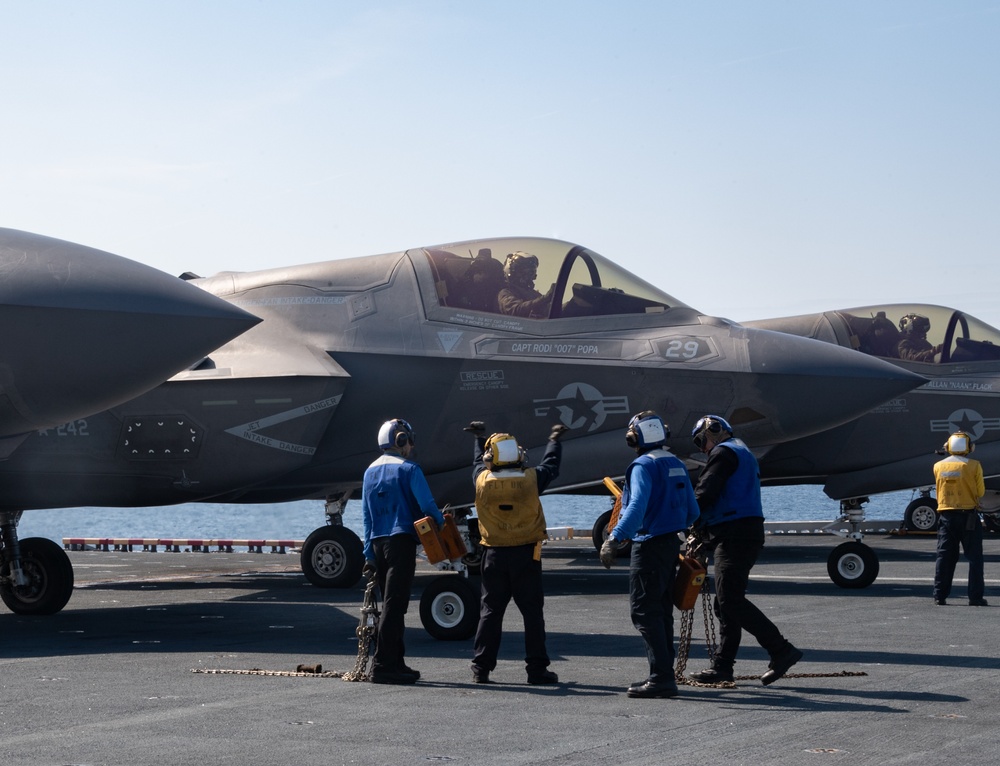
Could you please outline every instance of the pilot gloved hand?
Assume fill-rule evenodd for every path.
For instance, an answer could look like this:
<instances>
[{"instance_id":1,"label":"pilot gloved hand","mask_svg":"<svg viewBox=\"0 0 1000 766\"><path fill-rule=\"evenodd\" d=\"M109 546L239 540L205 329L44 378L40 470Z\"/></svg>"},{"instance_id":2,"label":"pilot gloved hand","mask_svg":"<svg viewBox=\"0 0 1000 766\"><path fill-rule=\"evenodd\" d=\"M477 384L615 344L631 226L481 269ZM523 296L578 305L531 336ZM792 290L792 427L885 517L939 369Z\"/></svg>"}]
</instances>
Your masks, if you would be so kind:
<instances>
[{"instance_id":1,"label":"pilot gloved hand","mask_svg":"<svg viewBox=\"0 0 1000 766\"><path fill-rule=\"evenodd\" d=\"M620 543L612 537L608 537L603 544L600 551L599 556L601 563L609 570L616 559Z\"/></svg>"},{"instance_id":2,"label":"pilot gloved hand","mask_svg":"<svg viewBox=\"0 0 1000 766\"><path fill-rule=\"evenodd\" d=\"M484 435L486 430L485 423L482 421L471 421L468 425L463 428L463 430L471 433L476 436L480 436Z\"/></svg>"},{"instance_id":3,"label":"pilot gloved hand","mask_svg":"<svg viewBox=\"0 0 1000 766\"><path fill-rule=\"evenodd\" d=\"M373 578L376 574L376 565L374 561L370 560L366 560L362 570L362 574L365 578L369 579Z\"/></svg>"},{"instance_id":4,"label":"pilot gloved hand","mask_svg":"<svg viewBox=\"0 0 1000 766\"><path fill-rule=\"evenodd\" d=\"M567 426L560 424L554 424L552 427L549 437L549 441L559 441L562 436L568 431L570 430Z\"/></svg>"}]
</instances>

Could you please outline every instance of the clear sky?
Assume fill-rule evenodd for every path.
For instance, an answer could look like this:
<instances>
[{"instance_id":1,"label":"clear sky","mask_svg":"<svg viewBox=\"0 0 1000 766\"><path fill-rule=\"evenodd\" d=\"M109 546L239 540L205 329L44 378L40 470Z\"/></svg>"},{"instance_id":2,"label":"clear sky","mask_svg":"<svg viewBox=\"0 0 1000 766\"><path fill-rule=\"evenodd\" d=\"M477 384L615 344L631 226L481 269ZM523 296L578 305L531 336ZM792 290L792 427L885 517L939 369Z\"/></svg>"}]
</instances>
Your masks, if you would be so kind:
<instances>
[{"instance_id":1,"label":"clear sky","mask_svg":"<svg viewBox=\"0 0 1000 766\"><path fill-rule=\"evenodd\" d=\"M1000 327L1000 1L761 0L756 2L585 0L366 2L287 0L0 0L0 224L99 247L176 274L260 269L490 236L547 235L587 245L703 312L741 320L885 302L921 301L953 306Z\"/></svg>"}]
</instances>

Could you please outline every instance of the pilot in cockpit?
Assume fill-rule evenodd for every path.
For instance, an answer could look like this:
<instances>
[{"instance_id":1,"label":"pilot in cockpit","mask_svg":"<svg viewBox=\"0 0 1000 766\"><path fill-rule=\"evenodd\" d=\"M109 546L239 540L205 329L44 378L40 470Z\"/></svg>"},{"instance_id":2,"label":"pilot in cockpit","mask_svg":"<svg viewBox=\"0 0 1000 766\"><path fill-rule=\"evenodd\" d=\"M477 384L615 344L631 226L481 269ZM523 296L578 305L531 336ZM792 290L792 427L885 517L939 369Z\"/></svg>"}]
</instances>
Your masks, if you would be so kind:
<instances>
[{"instance_id":1,"label":"pilot in cockpit","mask_svg":"<svg viewBox=\"0 0 1000 766\"><path fill-rule=\"evenodd\" d=\"M545 318L549 316L551 303L554 290L554 284L544 295L537 291L534 286L537 275L538 261L537 256L521 251L508 254L504 266L504 274L506 281L506 287L500 291L497 297L501 314L530 318Z\"/></svg>"},{"instance_id":2,"label":"pilot in cockpit","mask_svg":"<svg viewBox=\"0 0 1000 766\"><path fill-rule=\"evenodd\" d=\"M926 337L931 325L927 317L913 313L910 313L901 318L899 325L902 335L898 344L899 359L932 363L936 361L942 350L942 345L932 346Z\"/></svg>"}]
</instances>

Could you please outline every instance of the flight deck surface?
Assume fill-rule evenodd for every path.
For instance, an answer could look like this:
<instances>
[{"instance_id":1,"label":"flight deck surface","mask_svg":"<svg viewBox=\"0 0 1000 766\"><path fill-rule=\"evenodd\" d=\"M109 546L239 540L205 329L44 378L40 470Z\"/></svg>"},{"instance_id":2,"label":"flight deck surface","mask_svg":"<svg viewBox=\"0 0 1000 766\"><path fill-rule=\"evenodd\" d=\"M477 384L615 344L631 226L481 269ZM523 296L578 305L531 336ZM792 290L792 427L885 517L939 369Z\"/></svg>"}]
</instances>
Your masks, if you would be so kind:
<instances>
[{"instance_id":1,"label":"flight deck surface","mask_svg":"<svg viewBox=\"0 0 1000 766\"><path fill-rule=\"evenodd\" d=\"M61 764L352 764L664 764L680 759L699 764L919 763L995 763L1000 672L996 643L1000 596L1000 538L985 539L988 608L967 607L964 558L958 565L955 589L947 607L932 605L934 538L867 537L882 562L879 579L865 590L841 590L827 577L826 561L836 537L770 537L752 578L750 596L806 655L790 676L769 687L747 680L728 690L682 686L678 699L629 699L624 688L646 675L645 648L629 620L626 560L606 572L588 539L551 541L544 552L548 648L561 683L554 687L525 684L520 614L510 605L494 686L474 685L469 670L473 641L436 641L419 626L420 589L440 573L421 563L407 620L407 662L423 674L416 686L382 686L324 678L192 672L210 670L295 670L299 664L321 664L326 672L353 668L362 584L342 591L309 586L294 554L70 552L77 583L69 605L55 616L28 618L0 610L0 679L6 699L0 715L0 763L22 766ZM736 666L736 675L763 674L768 657L747 635ZM699 604L688 670L707 666Z\"/></svg>"}]
</instances>

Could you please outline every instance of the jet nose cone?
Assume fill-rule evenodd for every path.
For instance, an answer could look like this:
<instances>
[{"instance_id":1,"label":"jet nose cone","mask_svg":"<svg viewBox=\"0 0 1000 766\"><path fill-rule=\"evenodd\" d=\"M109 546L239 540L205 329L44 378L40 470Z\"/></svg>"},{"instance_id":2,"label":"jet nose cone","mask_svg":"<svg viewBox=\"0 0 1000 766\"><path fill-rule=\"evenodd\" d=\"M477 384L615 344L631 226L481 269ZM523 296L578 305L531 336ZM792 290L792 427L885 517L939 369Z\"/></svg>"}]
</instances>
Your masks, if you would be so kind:
<instances>
[{"instance_id":1,"label":"jet nose cone","mask_svg":"<svg viewBox=\"0 0 1000 766\"><path fill-rule=\"evenodd\" d=\"M809 339L766 330L743 328L747 333L750 370L758 375L756 381L761 401L772 403L773 413L760 413L777 424L775 438L780 441L807 435L850 421L889 400L926 383L926 378L881 360L853 350ZM747 412L745 427L753 427L755 413Z\"/></svg>"},{"instance_id":2,"label":"jet nose cone","mask_svg":"<svg viewBox=\"0 0 1000 766\"><path fill-rule=\"evenodd\" d=\"M146 392L261 320L190 284L152 268L106 252L26 232L0 229L0 325L7 331L0 352L0 437L55 426L106 409Z\"/></svg>"}]
</instances>

